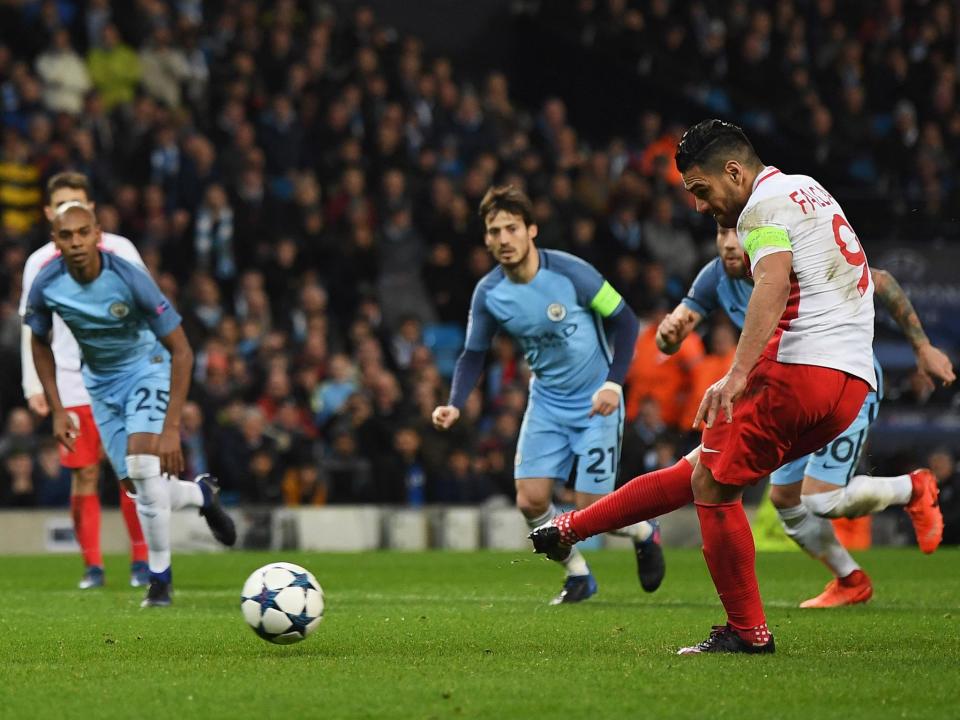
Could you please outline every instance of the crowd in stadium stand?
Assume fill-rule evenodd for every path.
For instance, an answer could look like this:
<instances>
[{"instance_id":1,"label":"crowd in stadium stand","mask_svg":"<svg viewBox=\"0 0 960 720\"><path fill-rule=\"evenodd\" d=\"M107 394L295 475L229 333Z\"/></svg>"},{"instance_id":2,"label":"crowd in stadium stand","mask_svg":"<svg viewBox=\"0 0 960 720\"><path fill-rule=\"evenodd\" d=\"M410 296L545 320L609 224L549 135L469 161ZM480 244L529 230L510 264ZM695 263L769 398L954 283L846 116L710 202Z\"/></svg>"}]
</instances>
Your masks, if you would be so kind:
<instances>
[{"instance_id":1,"label":"crowd in stadium stand","mask_svg":"<svg viewBox=\"0 0 960 720\"><path fill-rule=\"evenodd\" d=\"M268 504L476 502L512 494L514 445L526 399L527 370L511 341L497 340L483 381L453 432L433 431L429 412L446 398L473 286L491 267L476 209L492 182L520 185L533 196L541 245L570 251L599 267L644 322L627 392L628 424L623 463L625 477L672 462L689 443L688 426L701 390L722 373L737 338L728 323L718 320L667 363L653 350L652 331L714 250L712 220L697 216L678 183L673 158L679 125L654 110L638 111L634 133L620 137L591 137L571 125L571 108L560 95L524 105L511 92L513 72L461 75L455 59L430 53L419 39L382 25L371 8L284 0L87 2L47 1L5 6L0 61L2 256L0 260L0 345L8 371L0 376L4 421L0 505L63 505L69 491L47 428L23 408L18 371L20 271L29 252L46 240L41 211L45 178L63 169L81 170L91 178L102 229L134 239L149 268L181 313L198 361L182 431L189 474L213 471L233 501ZM937 220L960 203L960 115L955 8L947 1L866 3L802 0L673 3L581 0L543 4L535 20L574 43L676 85L701 105L701 116L722 115L753 129L781 128L803 138L808 166L796 169L830 181L872 184L903 205ZM952 455L947 450L934 460L945 484L960 488Z\"/></svg>"}]
</instances>

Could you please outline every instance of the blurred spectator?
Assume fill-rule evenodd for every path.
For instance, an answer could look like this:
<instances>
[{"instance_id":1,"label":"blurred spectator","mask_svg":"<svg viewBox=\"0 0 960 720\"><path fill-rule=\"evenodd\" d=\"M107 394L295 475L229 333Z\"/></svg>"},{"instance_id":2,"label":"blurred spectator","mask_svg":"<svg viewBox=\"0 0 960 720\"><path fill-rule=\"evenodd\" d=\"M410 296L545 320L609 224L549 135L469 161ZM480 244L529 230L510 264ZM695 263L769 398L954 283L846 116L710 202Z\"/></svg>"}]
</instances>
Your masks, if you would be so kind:
<instances>
[{"instance_id":1,"label":"blurred spectator","mask_svg":"<svg viewBox=\"0 0 960 720\"><path fill-rule=\"evenodd\" d=\"M115 25L107 24L103 26L100 44L90 48L87 58L90 76L94 85L102 98L104 106L107 112L132 101L142 75L140 59L135 50L123 42Z\"/></svg>"},{"instance_id":2,"label":"blurred spectator","mask_svg":"<svg viewBox=\"0 0 960 720\"><path fill-rule=\"evenodd\" d=\"M347 355L337 353L330 358L328 379L323 381L318 387L313 400L316 426L321 427L332 417L341 412L349 398L353 395L357 388L356 377L356 370Z\"/></svg>"},{"instance_id":3,"label":"blurred spectator","mask_svg":"<svg viewBox=\"0 0 960 720\"><path fill-rule=\"evenodd\" d=\"M35 485L34 464L31 447L19 445L11 445L0 458L2 469L0 473L0 504L6 507L32 507L37 505L37 489Z\"/></svg>"},{"instance_id":4,"label":"blurred spectator","mask_svg":"<svg viewBox=\"0 0 960 720\"><path fill-rule=\"evenodd\" d=\"M78 115L83 108L84 95L92 86L90 76L82 59L74 50L71 44L69 32L65 29L59 29L54 33L50 47L36 59L37 74L44 84L43 101L48 110L55 113L62 112L72 115Z\"/></svg>"}]
</instances>

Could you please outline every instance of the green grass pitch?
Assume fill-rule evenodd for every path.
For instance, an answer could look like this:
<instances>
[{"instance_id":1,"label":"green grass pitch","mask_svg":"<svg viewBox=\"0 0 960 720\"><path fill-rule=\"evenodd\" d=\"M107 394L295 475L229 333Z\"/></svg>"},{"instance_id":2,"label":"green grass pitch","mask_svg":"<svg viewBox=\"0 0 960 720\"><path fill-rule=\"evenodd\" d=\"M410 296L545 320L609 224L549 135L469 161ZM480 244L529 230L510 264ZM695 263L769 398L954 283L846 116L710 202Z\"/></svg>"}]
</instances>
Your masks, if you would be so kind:
<instances>
[{"instance_id":1,"label":"green grass pitch","mask_svg":"<svg viewBox=\"0 0 960 720\"><path fill-rule=\"evenodd\" d=\"M800 553L760 554L758 567L769 620L779 645L776 656L676 657L676 647L703 639L722 612L699 552L668 549L668 572L662 590L650 596L639 590L631 554L618 551L588 553L601 593L582 605L556 608L544 604L562 583L556 566L528 553L380 553L362 554L243 553L175 557L175 604L171 609L139 609L142 591L127 587L124 558L107 558L108 588L96 591L74 591L80 564L75 557L0 558L0 718L232 718L522 718L533 720L552 718L754 718L814 720L825 718L960 718L960 551L947 548L928 558L911 549L874 550L859 557L875 583L875 599L866 606L829 611L798 611L795 604L822 589L827 573ZM239 612L239 591L249 571L272 560L288 560L311 568L325 589L328 611L318 631L303 643L285 647L269 645L249 631Z\"/></svg>"}]
</instances>

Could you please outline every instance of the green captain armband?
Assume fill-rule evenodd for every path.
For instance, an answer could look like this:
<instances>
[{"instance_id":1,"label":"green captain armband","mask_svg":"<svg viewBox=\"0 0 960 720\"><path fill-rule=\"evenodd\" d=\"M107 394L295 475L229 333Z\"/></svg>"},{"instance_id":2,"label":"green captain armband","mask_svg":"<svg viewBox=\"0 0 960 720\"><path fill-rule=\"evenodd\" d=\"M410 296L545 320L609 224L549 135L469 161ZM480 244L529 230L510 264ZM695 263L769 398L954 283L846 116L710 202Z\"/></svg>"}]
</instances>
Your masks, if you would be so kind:
<instances>
[{"instance_id":1,"label":"green captain armband","mask_svg":"<svg viewBox=\"0 0 960 720\"><path fill-rule=\"evenodd\" d=\"M758 251L764 248L774 247L792 251L792 245L790 241L788 233L783 228L766 226L756 228L748 233L744 243L744 248L748 255L752 264Z\"/></svg>"},{"instance_id":2,"label":"green captain armband","mask_svg":"<svg viewBox=\"0 0 960 720\"><path fill-rule=\"evenodd\" d=\"M617 308L622 300L621 295L605 280L603 284L590 303L590 308L599 314L603 317L609 317Z\"/></svg>"}]
</instances>

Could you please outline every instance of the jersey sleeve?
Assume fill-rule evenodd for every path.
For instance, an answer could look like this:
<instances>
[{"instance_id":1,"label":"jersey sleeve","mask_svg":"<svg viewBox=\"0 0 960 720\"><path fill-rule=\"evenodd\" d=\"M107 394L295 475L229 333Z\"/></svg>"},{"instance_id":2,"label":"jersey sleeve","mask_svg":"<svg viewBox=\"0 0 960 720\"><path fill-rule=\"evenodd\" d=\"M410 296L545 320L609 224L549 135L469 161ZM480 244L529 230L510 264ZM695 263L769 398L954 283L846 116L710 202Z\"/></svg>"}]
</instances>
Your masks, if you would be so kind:
<instances>
[{"instance_id":1,"label":"jersey sleeve","mask_svg":"<svg viewBox=\"0 0 960 720\"><path fill-rule=\"evenodd\" d=\"M46 301L44 290L45 286L54 275L53 273L41 272L32 283L23 308L22 314L23 320L37 336L45 337L52 331L53 313Z\"/></svg>"},{"instance_id":2,"label":"jersey sleeve","mask_svg":"<svg viewBox=\"0 0 960 720\"><path fill-rule=\"evenodd\" d=\"M776 197L762 200L746 209L738 224L738 235L750 262L751 269L764 257L780 252L793 252L790 229L792 216L796 211L783 203L781 198Z\"/></svg>"},{"instance_id":3,"label":"jersey sleeve","mask_svg":"<svg viewBox=\"0 0 960 720\"><path fill-rule=\"evenodd\" d=\"M468 316L464 349L469 351L486 352L489 348L491 341L497 330L498 325L496 320L486 305L486 298L487 290L485 281L481 281L476 287L474 291Z\"/></svg>"},{"instance_id":4,"label":"jersey sleeve","mask_svg":"<svg viewBox=\"0 0 960 720\"><path fill-rule=\"evenodd\" d=\"M720 265L721 261L717 258L705 265L700 271L689 289L687 294L681 301L683 305L705 317L709 316L719 305L719 297L718 290L720 279L719 273L723 271Z\"/></svg>"},{"instance_id":5,"label":"jersey sleeve","mask_svg":"<svg viewBox=\"0 0 960 720\"><path fill-rule=\"evenodd\" d=\"M114 258L111 267L121 278L130 289L137 307L143 314L151 329L158 338L165 337L181 324L181 317L174 308L147 272L126 261Z\"/></svg>"},{"instance_id":6,"label":"jersey sleeve","mask_svg":"<svg viewBox=\"0 0 960 720\"><path fill-rule=\"evenodd\" d=\"M610 317L618 313L624 306L623 298L603 276L591 265L581 259L565 253L552 252L548 255L550 268L566 276L574 285L578 301L582 307L589 308L604 318Z\"/></svg>"}]
</instances>

